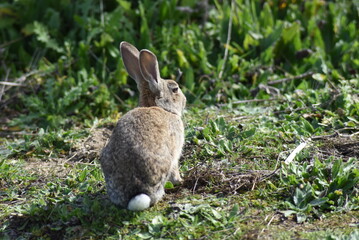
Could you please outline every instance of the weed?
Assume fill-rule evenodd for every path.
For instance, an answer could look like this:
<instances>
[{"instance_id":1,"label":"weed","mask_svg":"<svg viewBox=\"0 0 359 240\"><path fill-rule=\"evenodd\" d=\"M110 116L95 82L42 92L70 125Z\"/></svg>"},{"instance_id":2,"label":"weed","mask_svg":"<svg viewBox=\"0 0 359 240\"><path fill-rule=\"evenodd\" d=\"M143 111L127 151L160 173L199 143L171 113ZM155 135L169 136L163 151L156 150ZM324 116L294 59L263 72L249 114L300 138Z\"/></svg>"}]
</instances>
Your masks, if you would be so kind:
<instances>
[{"instance_id":1,"label":"weed","mask_svg":"<svg viewBox=\"0 0 359 240\"><path fill-rule=\"evenodd\" d=\"M78 130L71 130L65 131L61 130L57 131L46 131L41 128L36 134L30 135L24 135L24 139L18 139L18 140L8 144L7 148L12 152L8 155L15 157L17 156L28 157L34 156L41 157L51 157L51 155L58 157L62 155L68 154L74 144L75 140L76 140L85 136L88 134L86 131Z\"/></svg>"},{"instance_id":2,"label":"weed","mask_svg":"<svg viewBox=\"0 0 359 240\"><path fill-rule=\"evenodd\" d=\"M340 159L335 160L331 158L321 161L316 158L313 163L301 162L292 162L287 166L283 165L281 172L281 182L286 188L292 192L292 196L284 204L289 210L283 211L285 216L295 214L299 223L304 222L307 218L313 214L317 217L322 217L325 211L334 211L339 212L343 211L358 210L358 189L359 177L358 164L356 159L352 158L345 162Z\"/></svg>"},{"instance_id":3,"label":"weed","mask_svg":"<svg viewBox=\"0 0 359 240\"><path fill-rule=\"evenodd\" d=\"M180 81L190 103L225 103L255 96L260 99L268 99L274 92L265 87L254 91L274 79L311 72L306 78L281 83L283 93L290 93L296 90L323 89L332 84L357 85L358 49L357 31L356 26L358 21L355 1L314 2L308 3L293 2L289 4L278 1L263 4L259 1L252 2L236 0L232 6L227 0L222 3L216 1L199 3L195 1L141 1L137 3L128 1L100 1L88 0L69 4L42 3L33 0L1 5L1 9L9 14L1 15L2 22L0 38L4 44L4 67L0 69L1 76L9 75L8 80L26 81L31 88L24 95L17 91L7 91L3 98L6 103L24 112L15 124L24 127L30 124L45 128L68 127L75 121L105 116L116 113L117 109L126 110L134 105L133 95L136 87L134 81L128 81L117 45L124 39L141 48L148 48L156 53L163 67L161 74L166 77L175 78L178 68L184 73ZM333 110L339 106L353 116L357 115L357 104L350 109L345 108L343 104L348 104L350 97L342 87L334 102L324 102ZM217 79L223 63L223 46L227 39L229 15L233 11L232 34L228 48L228 66L224 67L223 79ZM39 69L24 77L20 76L34 69ZM31 9L24 15L24 9Z\"/></svg>"}]
</instances>

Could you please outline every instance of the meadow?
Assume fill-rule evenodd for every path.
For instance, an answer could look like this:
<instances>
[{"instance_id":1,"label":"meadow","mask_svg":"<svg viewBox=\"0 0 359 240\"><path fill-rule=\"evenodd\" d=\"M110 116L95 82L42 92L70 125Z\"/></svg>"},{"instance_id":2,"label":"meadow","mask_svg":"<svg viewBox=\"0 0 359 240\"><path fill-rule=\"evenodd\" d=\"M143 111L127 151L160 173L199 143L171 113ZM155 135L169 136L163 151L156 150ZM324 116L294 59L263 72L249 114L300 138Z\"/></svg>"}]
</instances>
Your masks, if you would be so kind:
<instances>
[{"instance_id":1,"label":"meadow","mask_svg":"<svg viewBox=\"0 0 359 240\"><path fill-rule=\"evenodd\" d=\"M0 2L0 239L359 239L359 2L355 0L340 1L258 0L168 0L149 1L101 0L19 0ZM119 47L120 41L128 41L140 49L149 49L157 55L162 76L177 80L187 98L187 105L183 118L185 125L185 145L180 162L180 170L184 183L177 186L167 182L165 199L145 211L133 212L114 206L108 199L99 160L99 155L118 119L138 104L138 91L134 80L129 77L122 62Z\"/></svg>"}]
</instances>

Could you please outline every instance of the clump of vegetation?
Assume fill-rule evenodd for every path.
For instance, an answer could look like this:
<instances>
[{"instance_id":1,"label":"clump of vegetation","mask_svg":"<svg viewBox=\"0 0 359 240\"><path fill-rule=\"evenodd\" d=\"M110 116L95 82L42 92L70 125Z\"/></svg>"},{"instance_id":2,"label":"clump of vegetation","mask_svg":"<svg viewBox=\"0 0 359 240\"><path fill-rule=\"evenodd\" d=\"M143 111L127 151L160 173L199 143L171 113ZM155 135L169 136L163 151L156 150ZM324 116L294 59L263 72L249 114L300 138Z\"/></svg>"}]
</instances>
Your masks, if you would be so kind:
<instances>
[{"instance_id":1,"label":"clump of vegetation","mask_svg":"<svg viewBox=\"0 0 359 240\"><path fill-rule=\"evenodd\" d=\"M321 89L329 86L354 84L358 74L358 52L357 6L355 1L335 2L312 1L308 2L296 1L256 1L250 2L239 0L217 2L199 1L134 1L113 1L91 0L69 3L65 1L52 2L32 0L1 4L1 28L2 65L0 72L2 80L20 86L20 91L8 84L2 93L2 108L11 107L24 112L15 124L23 126L38 126L54 128L61 126L69 127L75 122L111 115L119 109L124 110L134 106L133 97L136 90L134 82L129 81L120 58L118 45L123 39L141 48L148 48L158 56L162 66L161 75L176 78L178 68L184 74L180 81L190 102L224 103L251 98L267 99L279 93L283 94L304 89ZM284 77L301 76L291 81L274 81ZM224 56L224 48L229 52Z\"/></svg>"},{"instance_id":2,"label":"clump of vegetation","mask_svg":"<svg viewBox=\"0 0 359 240\"><path fill-rule=\"evenodd\" d=\"M292 192L290 199L284 203L289 210L284 211L284 215L296 214L298 222L304 222L307 218L312 213L318 217L322 217L325 211L333 211L337 212L355 210L359 210L359 197L358 193L359 173L357 159L351 158L345 163L340 159L335 159L330 158L323 161L315 158L313 163L305 163L295 162L283 167L281 181L285 186L289 187Z\"/></svg>"}]
</instances>

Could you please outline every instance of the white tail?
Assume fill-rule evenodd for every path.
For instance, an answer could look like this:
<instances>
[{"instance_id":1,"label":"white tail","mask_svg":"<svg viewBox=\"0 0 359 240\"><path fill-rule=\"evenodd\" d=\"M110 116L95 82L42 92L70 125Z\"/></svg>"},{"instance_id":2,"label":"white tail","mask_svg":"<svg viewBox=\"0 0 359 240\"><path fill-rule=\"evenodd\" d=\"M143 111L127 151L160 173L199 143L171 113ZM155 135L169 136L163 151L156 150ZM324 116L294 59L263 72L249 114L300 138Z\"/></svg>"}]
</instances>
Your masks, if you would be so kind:
<instances>
[{"instance_id":1,"label":"white tail","mask_svg":"<svg viewBox=\"0 0 359 240\"><path fill-rule=\"evenodd\" d=\"M138 195L137 195L130 200L128 204L127 209L133 211L141 211L149 207L150 207L150 203L151 201L150 197L146 194L140 194Z\"/></svg>"}]
</instances>

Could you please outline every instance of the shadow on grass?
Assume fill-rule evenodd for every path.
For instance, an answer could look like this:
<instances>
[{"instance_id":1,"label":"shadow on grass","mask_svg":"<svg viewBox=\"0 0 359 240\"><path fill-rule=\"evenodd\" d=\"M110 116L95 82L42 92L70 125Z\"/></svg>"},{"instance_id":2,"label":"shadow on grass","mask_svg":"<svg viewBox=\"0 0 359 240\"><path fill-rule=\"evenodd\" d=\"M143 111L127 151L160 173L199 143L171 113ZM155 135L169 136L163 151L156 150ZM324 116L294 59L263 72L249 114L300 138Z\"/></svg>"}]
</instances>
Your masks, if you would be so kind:
<instances>
[{"instance_id":1,"label":"shadow on grass","mask_svg":"<svg viewBox=\"0 0 359 240\"><path fill-rule=\"evenodd\" d=\"M46 205L30 205L26 214L14 214L8 217L2 224L2 228L0 232L0 239L74 239L89 238L93 237L98 238L119 234L122 226L131 222L139 213L133 212L123 209L118 208L110 202L104 192L96 192L98 193L84 195L84 194L60 201L54 202L47 202ZM129 225L125 227L129 230Z\"/></svg>"}]
</instances>

